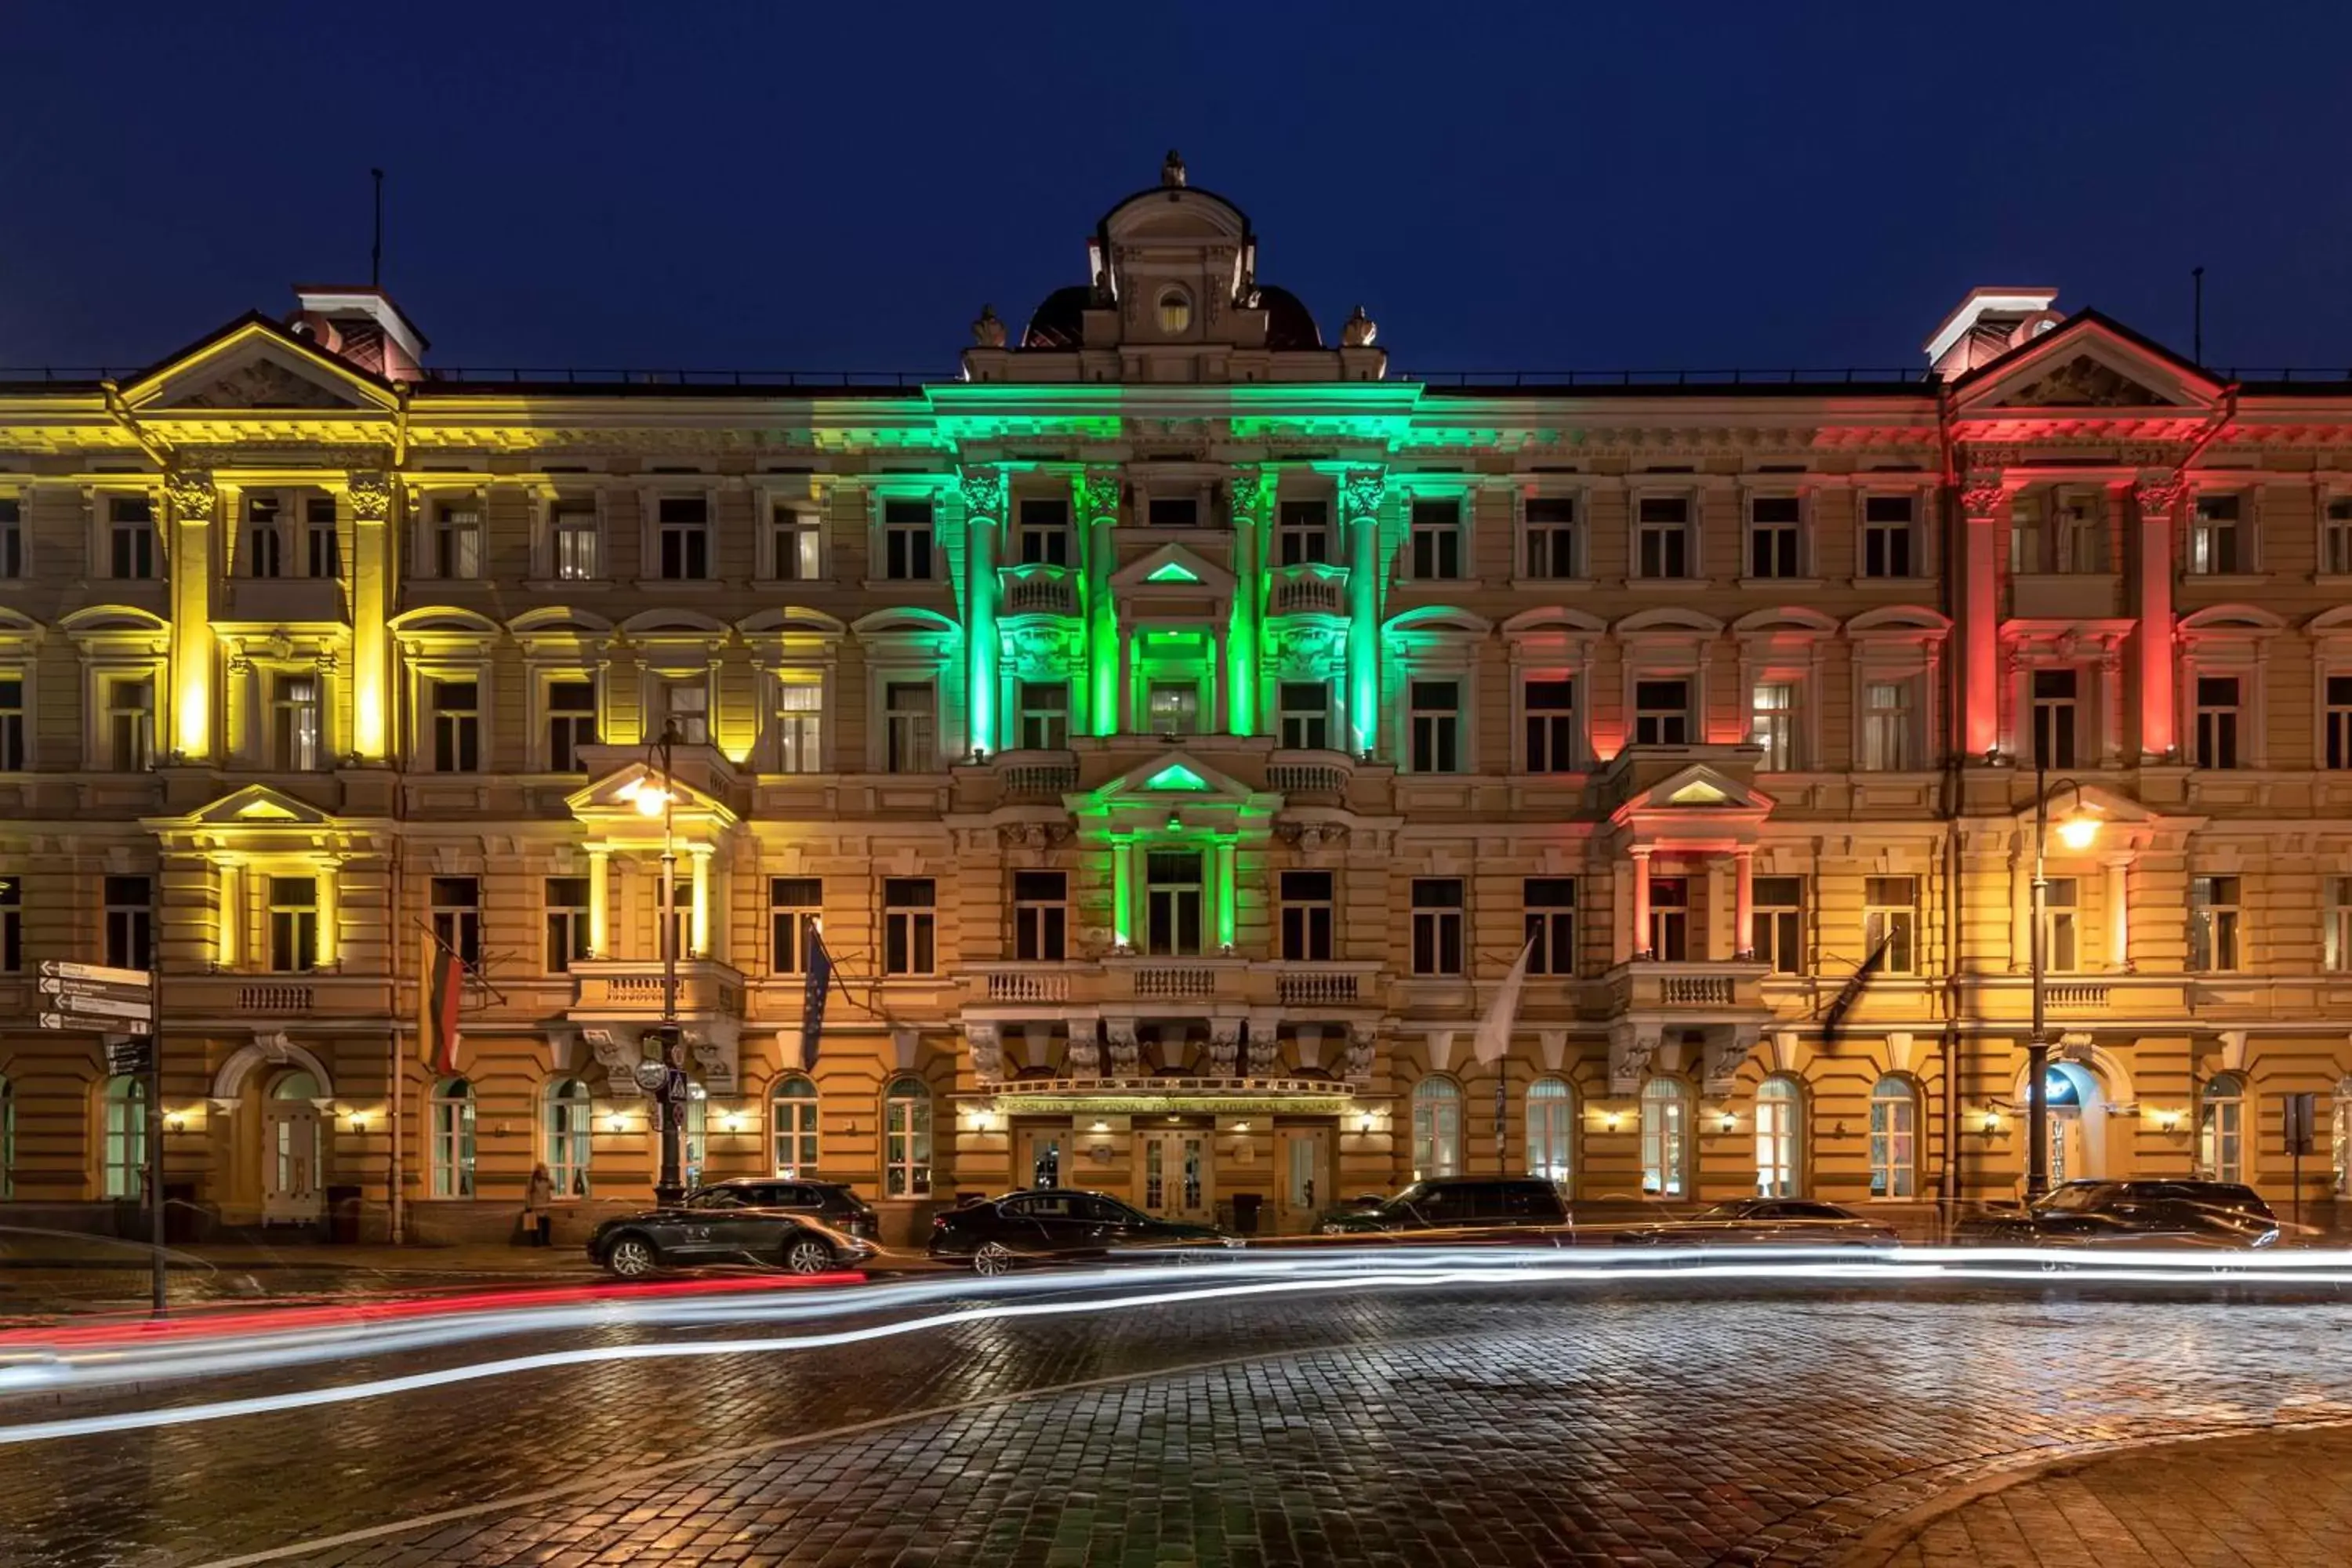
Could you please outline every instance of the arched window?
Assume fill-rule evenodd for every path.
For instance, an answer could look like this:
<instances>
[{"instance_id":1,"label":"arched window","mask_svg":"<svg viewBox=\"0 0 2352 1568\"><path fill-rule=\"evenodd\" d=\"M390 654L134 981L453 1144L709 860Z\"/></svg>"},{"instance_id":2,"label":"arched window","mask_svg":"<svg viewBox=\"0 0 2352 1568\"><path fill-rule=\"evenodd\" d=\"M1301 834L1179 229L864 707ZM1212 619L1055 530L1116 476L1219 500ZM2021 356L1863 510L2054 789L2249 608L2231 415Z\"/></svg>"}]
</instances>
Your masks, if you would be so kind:
<instances>
[{"instance_id":1,"label":"arched window","mask_svg":"<svg viewBox=\"0 0 2352 1568\"><path fill-rule=\"evenodd\" d=\"M890 1082L885 1097L885 1197L919 1198L929 1196L931 1184L932 1131L930 1093L920 1079L904 1076Z\"/></svg>"},{"instance_id":2,"label":"arched window","mask_svg":"<svg viewBox=\"0 0 2352 1568\"><path fill-rule=\"evenodd\" d=\"M1423 1079L1412 1091L1413 1179L1454 1175L1462 1171L1463 1123L1461 1089L1449 1077L1434 1076Z\"/></svg>"},{"instance_id":3,"label":"arched window","mask_svg":"<svg viewBox=\"0 0 2352 1568\"><path fill-rule=\"evenodd\" d=\"M1767 1197L1791 1197L1799 1194L1801 1182L1801 1133L1802 1101L1800 1088L1792 1078L1778 1074L1760 1082L1757 1090L1755 1121L1758 1195Z\"/></svg>"},{"instance_id":4,"label":"arched window","mask_svg":"<svg viewBox=\"0 0 2352 1568\"><path fill-rule=\"evenodd\" d=\"M1573 1165L1572 1136L1575 1126L1575 1101L1571 1087L1561 1079L1548 1077L1538 1079L1528 1088L1527 1112L1528 1173L1550 1181L1564 1197L1571 1195Z\"/></svg>"},{"instance_id":5,"label":"arched window","mask_svg":"<svg viewBox=\"0 0 2352 1568\"><path fill-rule=\"evenodd\" d=\"M1889 1074L1874 1084L1870 1103L1870 1194L1875 1198L1906 1199L1917 1196L1916 1094L1909 1079Z\"/></svg>"},{"instance_id":6,"label":"arched window","mask_svg":"<svg viewBox=\"0 0 2352 1568\"><path fill-rule=\"evenodd\" d=\"M134 1075L109 1078L103 1088L104 1134L103 1139L103 1195L115 1200L140 1197L147 1155L144 1082Z\"/></svg>"},{"instance_id":7,"label":"arched window","mask_svg":"<svg viewBox=\"0 0 2352 1568\"><path fill-rule=\"evenodd\" d=\"M476 1100L472 1085L464 1078L450 1078L435 1085L430 1104L429 1192L434 1198L472 1198L475 1194L476 1145Z\"/></svg>"},{"instance_id":8,"label":"arched window","mask_svg":"<svg viewBox=\"0 0 2352 1568\"><path fill-rule=\"evenodd\" d=\"M14 1198L16 1111L13 1083L4 1075L0 1075L0 1201Z\"/></svg>"},{"instance_id":9,"label":"arched window","mask_svg":"<svg viewBox=\"0 0 2352 1568\"><path fill-rule=\"evenodd\" d=\"M2243 1122L2244 1099L2242 1081L2233 1074L2221 1074L2206 1083L2201 1097L2200 1161L2202 1174L2210 1179L2234 1183L2245 1180Z\"/></svg>"},{"instance_id":10,"label":"arched window","mask_svg":"<svg viewBox=\"0 0 2352 1568\"><path fill-rule=\"evenodd\" d=\"M818 1100L814 1084L805 1076L794 1074L780 1079L772 1092L771 1115L774 1171L778 1176L800 1177L814 1176L818 1165Z\"/></svg>"},{"instance_id":11,"label":"arched window","mask_svg":"<svg viewBox=\"0 0 2352 1568\"><path fill-rule=\"evenodd\" d=\"M709 1100L707 1089L698 1082L688 1085L681 1143L681 1177L683 1184L689 1191L700 1185L708 1156L708 1124Z\"/></svg>"},{"instance_id":12,"label":"arched window","mask_svg":"<svg viewBox=\"0 0 2352 1568\"><path fill-rule=\"evenodd\" d=\"M1192 311L1192 302L1187 291L1171 284L1160 291L1156 301L1158 317L1162 333L1172 336L1182 333L1190 326Z\"/></svg>"},{"instance_id":13,"label":"arched window","mask_svg":"<svg viewBox=\"0 0 2352 1568\"><path fill-rule=\"evenodd\" d=\"M1640 1100L1643 1195L1680 1199L1687 1194L1687 1100L1684 1085L1678 1080L1664 1077L1651 1079L1643 1087Z\"/></svg>"},{"instance_id":14,"label":"arched window","mask_svg":"<svg viewBox=\"0 0 2352 1568\"><path fill-rule=\"evenodd\" d=\"M592 1147L593 1101L588 1086L577 1078L567 1078L551 1083L547 1089L544 1113L544 1160L549 1168L553 1192L558 1195L588 1196Z\"/></svg>"}]
</instances>

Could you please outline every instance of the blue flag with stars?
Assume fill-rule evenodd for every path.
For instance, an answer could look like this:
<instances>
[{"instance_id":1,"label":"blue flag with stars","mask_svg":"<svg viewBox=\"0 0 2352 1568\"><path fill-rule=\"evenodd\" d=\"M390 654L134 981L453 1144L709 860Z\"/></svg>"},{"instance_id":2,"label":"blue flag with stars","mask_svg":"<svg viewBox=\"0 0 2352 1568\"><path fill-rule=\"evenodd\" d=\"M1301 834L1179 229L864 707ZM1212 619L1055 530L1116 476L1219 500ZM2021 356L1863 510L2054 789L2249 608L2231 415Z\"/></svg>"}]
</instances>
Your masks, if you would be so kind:
<instances>
[{"instance_id":1,"label":"blue flag with stars","mask_svg":"<svg viewBox=\"0 0 2352 1568\"><path fill-rule=\"evenodd\" d=\"M802 1069L813 1069L817 1062L825 1004L833 980L834 965L823 940L821 931L812 923L806 932L806 970L802 1031Z\"/></svg>"}]
</instances>

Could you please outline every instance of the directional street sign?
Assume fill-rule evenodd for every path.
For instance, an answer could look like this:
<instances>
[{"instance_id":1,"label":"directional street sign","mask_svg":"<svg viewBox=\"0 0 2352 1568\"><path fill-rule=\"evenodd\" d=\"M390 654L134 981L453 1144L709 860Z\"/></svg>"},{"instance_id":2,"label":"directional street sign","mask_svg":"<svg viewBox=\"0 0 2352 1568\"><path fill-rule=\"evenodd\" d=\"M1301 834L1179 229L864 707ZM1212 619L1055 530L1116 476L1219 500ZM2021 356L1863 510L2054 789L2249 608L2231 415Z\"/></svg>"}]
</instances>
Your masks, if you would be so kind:
<instances>
[{"instance_id":1,"label":"directional street sign","mask_svg":"<svg viewBox=\"0 0 2352 1568\"><path fill-rule=\"evenodd\" d=\"M39 1026L45 1029L68 1030L133 1035L143 1037L152 1035L154 1025L149 1018L124 1018L44 1012L37 1015Z\"/></svg>"},{"instance_id":2,"label":"directional street sign","mask_svg":"<svg viewBox=\"0 0 2352 1568\"><path fill-rule=\"evenodd\" d=\"M152 984L152 974L146 971L44 959L39 966L42 977L88 982L147 990Z\"/></svg>"},{"instance_id":3,"label":"directional street sign","mask_svg":"<svg viewBox=\"0 0 2352 1568\"><path fill-rule=\"evenodd\" d=\"M136 988L112 984L45 976L38 981L38 988L42 994L52 996L104 998L125 1004L152 1007L152 991L143 987Z\"/></svg>"},{"instance_id":4,"label":"directional street sign","mask_svg":"<svg viewBox=\"0 0 2352 1568\"><path fill-rule=\"evenodd\" d=\"M109 1072L116 1077L144 1073L152 1065L152 1042L143 1038L110 1039L105 1045Z\"/></svg>"},{"instance_id":5,"label":"directional street sign","mask_svg":"<svg viewBox=\"0 0 2352 1568\"><path fill-rule=\"evenodd\" d=\"M91 1015L100 1018L152 1021L154 1013L150 1001L121 999L110 994L79 994L71 993L54 996L52 1005L61 1013Z\"/></svg>"}]
</instances>

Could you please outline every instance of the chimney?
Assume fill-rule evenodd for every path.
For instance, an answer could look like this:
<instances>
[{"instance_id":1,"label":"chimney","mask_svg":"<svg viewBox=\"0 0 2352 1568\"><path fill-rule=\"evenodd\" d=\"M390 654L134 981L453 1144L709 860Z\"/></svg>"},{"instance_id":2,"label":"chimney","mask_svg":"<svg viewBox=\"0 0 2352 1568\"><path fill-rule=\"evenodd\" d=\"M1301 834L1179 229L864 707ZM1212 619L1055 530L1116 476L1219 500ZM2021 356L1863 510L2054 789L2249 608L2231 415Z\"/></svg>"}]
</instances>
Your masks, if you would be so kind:
<instances>
[{"instance_id":1,"label":"chimney","mask_svg":"<svg viewBox=\"0 0 2352 1568\"><path fill-rule=\"evenodd\" d=\"M392 381L415 382L424 376L422 363L428 342L383 290L370 286L295 286L299 308L288 320L288 330L362 370Z\"/></svg>"},{"instance_id":2,"label":"chimney","mask_svg":"<svg viewBox=\"0 0 2352 1568\"><path fill-rule=\"evenodd\" d=\"M1981 287L1971 290L1923 345L1933 370L1948 381L1957 378L2056 325L2063 318L2053 308L2059 291L2054 288Z\"/></svg>"}]
</instances>

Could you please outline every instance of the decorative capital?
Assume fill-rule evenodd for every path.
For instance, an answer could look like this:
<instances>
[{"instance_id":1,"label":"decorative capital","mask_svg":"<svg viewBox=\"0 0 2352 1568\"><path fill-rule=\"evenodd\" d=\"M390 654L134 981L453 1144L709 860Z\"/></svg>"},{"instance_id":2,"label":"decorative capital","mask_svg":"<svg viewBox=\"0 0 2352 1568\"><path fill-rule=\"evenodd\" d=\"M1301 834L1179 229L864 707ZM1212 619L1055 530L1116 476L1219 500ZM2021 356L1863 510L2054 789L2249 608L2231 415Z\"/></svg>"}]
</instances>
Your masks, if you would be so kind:
<instances>
[{"instance_id":1,"label":"decorative capital","mask_svg":"<svg viewBox=\"0 0 2352 1568\"><path fill-rule=\"evenodd\" d=\"M968 518L1003 519L1004 512L1008 481L1002 468L982 465L964 468L961 480L962 499Z\"/></svg>"},{"instance_id":2,"label":"decorative capital","mask_svg":"<svg viewBox=\"0 0 2352 1568\"><path fill-rule=\"evenodd\" d=\"M1265 469L1258 465L1246 465L1238 469L1231 488L1230 503L1233 527L1237 534L1254 530L1265 514L1269 489Z\"/></svg>"},{"instance_id":3,"label":"decorative capital","mask_svg":"<svg viewBox=\"0 0 2352 1568\"><path fill-rule=\"evenodd\" d=\"M348 475L346 488L352 512L355 521L380 522L389 520L392 489L389 477L382 472L352 472Z\"/></svg>"},{"instance_id":4,"label":"decorative capital","mask_svg":"<svg viewBox=\"0 0 2352 1568\"><path fill-rule=\"evenodd\" d=\"M1349 472L1341 484L1339 493L1344 521L1350 522L1376 518L1385 492L1386 479L1384 471L1377 469L1360 469Z\"/></svg>"},{"instance_id":5,"label":"decorative capital","mask_svg":"<svg viewBox=\"0 0 2352 1568\"><path fill-rule=\"evenodd\" d=\"M175 515L183 520L209 521L215 503L216 492L210 472L175 471L167 475L164 481L167 497Z\"/></svg>"},{"instance_id":6,"label":"decorative capital","mask_svg":"<svg viewBox=\"0 0 2352 1568\"><path fill-rule=\"evenodd\" d=\"M2172 517L2183 498L2187 487L2179 480L2162 480L2140 484L2135 490L2135 498L2142 517L2150 520Z\"/></svg>"},{"instance_id":7,"label":"decorative capital","mask_svg":"<svg viewBox=\"0 0 2352 1568\"><path fill-rule=\"evenodd\" d=\"M1116 470L1090 469L1073 477L1074 494L1082 521L1089 522L1100 519L1117 520L1121 494L1120 481Z\"/></svg>"},{"instance_id":8,"label":"decorative capital","mask_svg":"<svg viewBox=\"0 0 2352 1568\"><path fill-rule=\"evenodd\" d=\"M2000 515L2007 492L1996 475L1972 473L1966 480L1961 492L1963 515L1969 518L1997 518Z\"/></svg>"}]
</instances>

